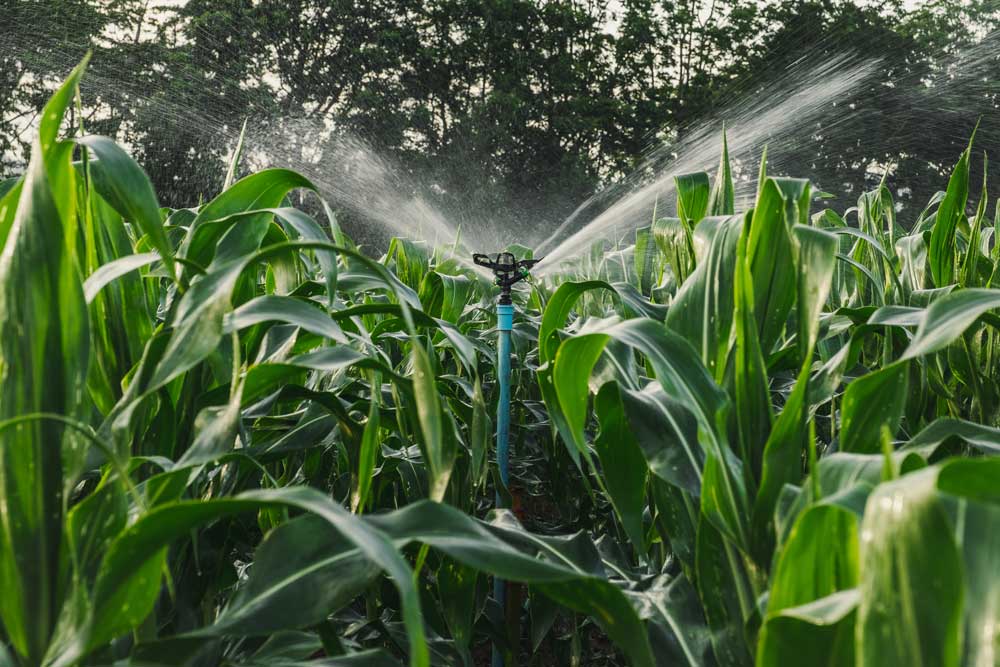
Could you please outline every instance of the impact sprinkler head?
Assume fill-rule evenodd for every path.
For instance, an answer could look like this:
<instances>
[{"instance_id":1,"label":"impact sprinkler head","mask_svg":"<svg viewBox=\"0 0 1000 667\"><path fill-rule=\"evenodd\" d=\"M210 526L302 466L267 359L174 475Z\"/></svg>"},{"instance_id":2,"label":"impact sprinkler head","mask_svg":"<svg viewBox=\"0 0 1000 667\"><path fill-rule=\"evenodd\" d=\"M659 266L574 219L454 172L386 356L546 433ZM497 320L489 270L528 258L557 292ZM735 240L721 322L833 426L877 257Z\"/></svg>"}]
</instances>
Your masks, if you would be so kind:
<instances>
[{"instance_id":1,"label":"impact sprinkler head","mask_svg":"<svg viewBox=\"0 0 1000 667\"><path fill-rule=\"evenodd\" d=\"M494 259L490 255L477 253L472 256L475 264L492 270L495 276L495 284L501 288L500 304L506 305L511 304L511 287L516 283L528 277L530 269L536 265L541 259L532 259L516 260L513 254L508 252L502 252L496 254Z\"/></svg>"}]
</instances>

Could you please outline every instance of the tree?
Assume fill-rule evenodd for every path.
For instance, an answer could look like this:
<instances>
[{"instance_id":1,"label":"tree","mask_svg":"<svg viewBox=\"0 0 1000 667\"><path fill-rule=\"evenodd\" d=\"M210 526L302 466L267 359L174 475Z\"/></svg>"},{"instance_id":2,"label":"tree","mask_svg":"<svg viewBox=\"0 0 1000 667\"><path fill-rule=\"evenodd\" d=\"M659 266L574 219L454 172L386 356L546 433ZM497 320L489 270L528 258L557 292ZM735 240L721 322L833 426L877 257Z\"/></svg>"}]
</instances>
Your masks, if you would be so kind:
<instances>
[{"instance_id":1,"label":"tree","mask_svg":"<svg viewBox=\"0 0 1000 667\"><path fill-rule=\"evenodd\" d=\"M96 53L84 91L84 124L89 131L111 134L128 145L147 168L165 205L188 206L218 190L242 122L249 119L248 159L256 166L282 165L298 167L336 196L346 146L365 145L395 170L399 201L418 193L458 224L480 225L484 219L510 230L554 225L598 188L619 180L640 162L648 148L679 146L703 119L738 114L740 105L799 62L841 63L846 52L861 61L879 53L878 73L799 136L811 146L807 161L783 160L778 146L772 168L814 175L821 187L853 198L889 168L890 182L922 199L996 94L995 56L974 44L1000 21L996 6L987 0L931 1L911 10L899 0L620 0L374 0L365 4L340 0L193 0L181 5L134 0L0 1L0 34L15 47L0 54L0 163L12 174L25 160L22 133L51 87L89 47ZM980 133L995 137L994 120L986 118ZM926 142L929 130L941 140Z\"/></svg>"},{"instance_id":2,"label":"tree","mask_svg":"<svg viewBox=\"0 0 1000 667\"><path fill-rule=\"evenodd\" d=\"M52 88L83 56L92 42L108 23L110 17L86 0L68 0L56 3L36 3L19 0L0 0L0 55L0 178L6 172L13 173L25 163L33 125Z\"/></svg>"}]
</instances>

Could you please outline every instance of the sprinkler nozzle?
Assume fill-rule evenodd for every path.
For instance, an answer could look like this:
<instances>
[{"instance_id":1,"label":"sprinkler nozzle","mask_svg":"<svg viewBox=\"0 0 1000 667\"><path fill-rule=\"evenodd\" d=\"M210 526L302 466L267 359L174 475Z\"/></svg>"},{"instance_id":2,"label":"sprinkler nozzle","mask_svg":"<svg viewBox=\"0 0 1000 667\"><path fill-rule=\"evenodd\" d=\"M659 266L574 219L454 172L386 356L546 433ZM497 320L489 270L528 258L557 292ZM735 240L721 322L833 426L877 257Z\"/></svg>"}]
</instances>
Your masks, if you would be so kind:
<instances>
[{"instance_id":1,"label":"sprinkler nozzle","mask_svg":"<svg viewBox=\"0 0 1000 667\"><path fill-rule=\"evenodd\" d=\"M512 285L528 277L530 269L538 263L540 259L531 259L517 260L512 253L506 252L496 253L493 259L490 255L477 253L472 255L475 264L492 270L495 276L495 284L501 288L500 304L511 304L510 294Z\"/></svg>"}]
</instances>

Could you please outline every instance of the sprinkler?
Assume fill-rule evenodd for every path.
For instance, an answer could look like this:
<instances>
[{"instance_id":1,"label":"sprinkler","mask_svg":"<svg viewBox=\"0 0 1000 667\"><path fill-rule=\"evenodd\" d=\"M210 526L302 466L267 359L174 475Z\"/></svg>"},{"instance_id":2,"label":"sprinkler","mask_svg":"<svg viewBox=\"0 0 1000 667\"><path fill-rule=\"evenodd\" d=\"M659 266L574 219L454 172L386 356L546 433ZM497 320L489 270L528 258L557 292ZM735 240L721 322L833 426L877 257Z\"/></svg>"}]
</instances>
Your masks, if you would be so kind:
<instances>
[{"instance_id":1,"label":"sprinkler","mask_svg":"<svg viewBox=\"0 0 1000 667\"><path fill-rule=\"evenodd\" d=\"M499 387L499 396L497 412L496 454L501 484L506 489L509 485L509 445L510 393L510 366L511 334L514 310L511 294L512 285L529 277L529 271L539 260L534 259L516 260L512 253L501 252L493 258L485 254L473 254L474 264L493 270L496 285L502 289L497 305L498 353L497 379ZM506 616L506 586L503 580L494 578L494 596ZM492 655L492 667L503 667L505 662L500 649L494 644ZM496 507L503 507L503 498L498 488L496 496Z\"/></svg>"},{"instance_id":2,"label":"sprinkler","mask_svg":"<svg viewBox=\"0 0 1000 667\"><path fill-rule=\"evenodd\" d=\"M505 488L509 485L509 449L508 445L510 398L510 339L514 310L511 298L511 289L514 284L528 277L529 271L539 260L531 259L517 261L512 253L497 253L494 259L484 254L473 254L475 264L492 270L495 276L495 284L502 289L497 306L498 338L498 363L497 378L500 391L497 416L497 462L502 483ZM501 504L502 500L498 492L497 497L497 506Z\"/></svg>"},{"instance_id":3,"label":"sprinkler","mask_svg":"<svg viewBox=\"0 0 1000 667\"><path fill-rule=\"evenodd\" d=\"M491 259L490 255L475 253L473 259L475 264L493 270L495 277L495 284L501 287L500 305L512 305L511 296L511 287L518 282L529 277L529 270L540 262L542 258L534 259L516 260L513 254L508 252L496 253L495 259Z\"/></svg>"}]
</instances>

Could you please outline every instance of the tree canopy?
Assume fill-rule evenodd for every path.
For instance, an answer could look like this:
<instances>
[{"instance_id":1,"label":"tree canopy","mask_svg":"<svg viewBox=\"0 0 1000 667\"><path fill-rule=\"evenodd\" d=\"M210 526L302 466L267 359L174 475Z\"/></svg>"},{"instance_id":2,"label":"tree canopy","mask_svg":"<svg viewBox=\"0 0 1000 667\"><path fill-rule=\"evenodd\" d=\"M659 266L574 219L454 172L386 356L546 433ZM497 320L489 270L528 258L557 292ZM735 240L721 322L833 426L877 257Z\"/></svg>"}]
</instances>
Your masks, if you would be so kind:
<instances>
[{"instance_id":1,"label":"tree canopy","mask_svg":"<svg viewBox=\"0 0 1000 667\"><path fill-rule=\"evenodd\" d=\"M393 163L406 175L406 187L425 189L460 220L503 212L511 218L555 224L600 187L624 177L651 148L680 141L690 126L725 109L804 58L877 57L878 75L814 127L808 170L825 190L850 197L852 184L882 177L879 171L892 162L890 178L901 188L917 189L936 181L998 89L996 56L975 52L975 43L998 24L997 4L984 0L913 2L902 0L418 0L190 0L184 3L141 0L0 0L0 41L11 46L0 53L0 172L17 173L25 161L27 130L50 89L89 48L95 52L80 109L87 130L113 136L130 147L147 170L166 205L191 205L190 192L216 192L221 168L247 118L249 159L325 169L324 154L338 137L350 134ZM961 69L966 49L977 59L972 69Z\"/></svg>"}]
</instances>

